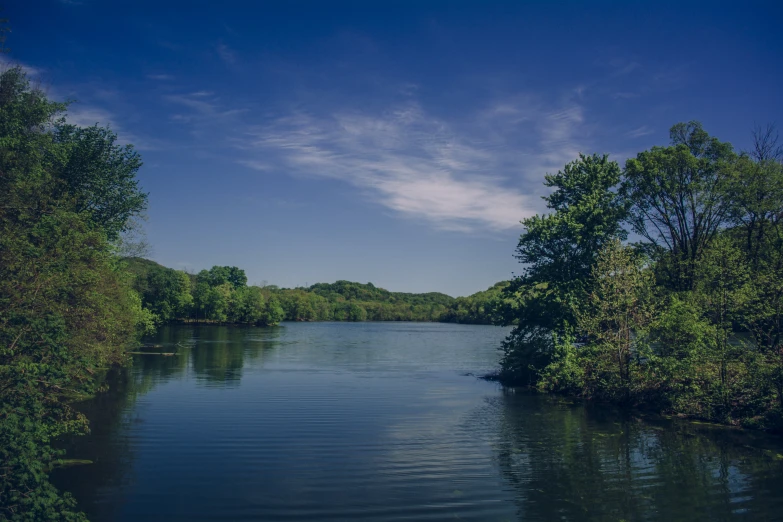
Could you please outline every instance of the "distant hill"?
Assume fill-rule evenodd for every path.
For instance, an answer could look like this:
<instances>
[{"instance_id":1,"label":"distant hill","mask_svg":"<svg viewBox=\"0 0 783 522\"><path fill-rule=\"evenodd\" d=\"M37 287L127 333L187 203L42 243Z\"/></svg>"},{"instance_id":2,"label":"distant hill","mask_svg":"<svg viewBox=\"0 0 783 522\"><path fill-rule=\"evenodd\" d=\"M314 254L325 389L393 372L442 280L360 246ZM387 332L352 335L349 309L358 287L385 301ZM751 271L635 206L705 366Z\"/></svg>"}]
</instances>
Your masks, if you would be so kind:
<instances>
[{"instance_id":1,"label":"distant hill","mask_svg":"<svg viewBox=\"0 0 783 522\"><path fill-rule=\"evenodd\" d=\"M466 297L455 298L439 292L416 293L394 292L378 287L371 283L361 283L344 280L290 289L273 286L246 287L244 271L235 267L216 267L198 274L178 275L183 273L144 258L126 258L127 269L134 277L134 287L141 296L145 307L164 315L170 319L224 321L223 317L249 317L238 310L228 310L232 306L251 306L236 304L246 297L246 288L264 302L274 301L280 305L287 321L432 321L474 324L499 324L503 317L503 305L502 290L508 285L507 281L497 283L488 289ZM214 280L215 274L236 273L242 280L242 285L207 294L212 301L223 299L225 303L207 301L205 285L217 286L226 279ZM189 281L190 288L161 291L160 285L176 286L177 281ZM178 304L166 304L159 301L172 298L175 293ZM254 305L260 311L265 305L259 302ZM244 297L231 298L232 292ZM181 292L190 293L190 298ZM180 303L190 303L187 307Z\"/></svg>"}]
</instances>

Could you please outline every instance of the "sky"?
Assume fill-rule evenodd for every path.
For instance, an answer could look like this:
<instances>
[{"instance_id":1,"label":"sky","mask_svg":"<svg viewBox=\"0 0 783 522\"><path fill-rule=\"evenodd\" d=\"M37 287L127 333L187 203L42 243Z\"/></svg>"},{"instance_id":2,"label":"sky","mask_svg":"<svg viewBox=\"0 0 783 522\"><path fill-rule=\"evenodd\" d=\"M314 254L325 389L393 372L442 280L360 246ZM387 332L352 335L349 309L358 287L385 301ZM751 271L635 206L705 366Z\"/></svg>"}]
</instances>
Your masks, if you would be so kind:
<instances>
[{"instance_id":1,"label":"sky","mask_svg":"<svg viewBox=\"0 0 783 522\"><path fill-rule=\"evenodd\" d=\"M583 153L606 153L621 163L647 148L668 143L668 129L677 122L699 120L709 133L741 150L749 148L754 125L783 124L782 2L505 2L481 1L249 2L49 0L10 0L1 13L10 23L5 61L20 65L56 100L72 100L68 119L81 125L106 124L141 153L144 164L138 176L150 202L143 226L153 260L174 268L197 271L217 264L244 268L250 283L292 287L345 279L408 292L439 291L455 296L472 294L522 271L513 254L526 217L545 212L543 179Z\"/></svg>"}]
</instances>

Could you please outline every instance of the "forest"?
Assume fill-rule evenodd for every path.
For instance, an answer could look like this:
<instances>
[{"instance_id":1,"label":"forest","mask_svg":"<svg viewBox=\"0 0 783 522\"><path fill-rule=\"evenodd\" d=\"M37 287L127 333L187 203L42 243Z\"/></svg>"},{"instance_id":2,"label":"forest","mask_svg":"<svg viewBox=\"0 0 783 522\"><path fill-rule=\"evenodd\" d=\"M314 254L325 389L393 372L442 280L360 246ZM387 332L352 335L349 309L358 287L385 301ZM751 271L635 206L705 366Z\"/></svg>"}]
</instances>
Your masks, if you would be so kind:
<instances>
[{"instance_id":1,"label":"forest","mask_svg":"<svg viewBox=\"0 0 783 522\"><path fill-rule=\"evenodd\" d=\"M515 253L525 269L505 290L506 299L514 303L508 311L519 322L505 342L500 381L667 414L778 431L783 427L783 153L774 126L758 127L752 132L753 147L741 152L707 133L699 122L678 123L670 129L670 144L646 150L627 160L624 168L604 155L584 155L544 179L551 192L545 199L549 213L522 220L524 228Z\"/></svg>"},{"instance_id":2,"label":"forest","mask_svg":"<svg viewBox=\"0 0 783 522\"><path fill-rule=\"evenodd\" d=\"M474 324L496 324L503 321L502 309L504 305L502 290L509 282L498 283L489 289L469 296L456 298L436 292L418 294L393 292L368 284L340 281L331 284L323 283L293 289L279 288L274 285L248 286L244 270L231 266L217 266L192 274L165 267L147 259L126 257L123 261L133 278L133 287L142 300L142 306L152 323L150 327L176 321L227 324L275 325L283 321L426 321Z\"/></svg>"}]
</instances>

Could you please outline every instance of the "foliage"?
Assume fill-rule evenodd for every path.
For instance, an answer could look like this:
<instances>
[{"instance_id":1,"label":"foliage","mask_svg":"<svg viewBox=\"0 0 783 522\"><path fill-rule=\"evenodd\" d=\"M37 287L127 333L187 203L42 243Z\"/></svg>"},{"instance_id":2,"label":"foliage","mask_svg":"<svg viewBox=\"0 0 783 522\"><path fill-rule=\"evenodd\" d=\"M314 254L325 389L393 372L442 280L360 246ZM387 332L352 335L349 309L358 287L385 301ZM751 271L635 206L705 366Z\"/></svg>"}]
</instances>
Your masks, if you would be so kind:
<instances>
[{"instance_id":1,"label":"foliage","mask_svg":"<svg viewBox=\"0 0 783 522\"><path fill-rule=\"evenodd\" d=\"M81 129L66 125L61 117L67 106L49 101L41 91L32 87L21 68L11 68L0 74L0 300L0 518L12 520L82 520L70 495L61 494L48 482L48 472L62 454L51 446L56 437L86 432L88 420L71 408L70 401L98 391L97 376L109 366L124 363L126 348L140 330L149 327L150 316L142 310L140 296L131 289L130 279L114 256L111 242L125 227L126 222L144 209L147 196L139 191L134 177L140 163L132 148L115 148L113 133L96 127Z\"/></svg>"},{"instance_id":2,"label":"foliage","mask_svg":"<svg viewBox=\"0 0 783 522\"><path fill-rule=\"evenodd\" d=\"M707 134L698 122L676 124L670 131L671 146L667 147L654 147L627 161L620 190L629 209L629 221L634 231L644 237L661 257L658 266L666 279L666 284L676 290L692 289L694 264L706 246L714 239L730 213L730 203L726 190L736 156L730 144L721 142Z\"/></svg>"},{"instance_id":3,"label":"foliage","mask_svg":"<svg viewBox=\"0 0 783 522\"><path fill-rule=\"evenodd\" d=\"M653 320L654 311L652 299L653 276L641 258L631 248L623 246L618 239L605 246L599 255L592 272L593 289L581 308L577 311L579 331L583 332L586 338L586 349L581 350L582 367L585 373L584 395L591 397L606 397L619 402L628 402L636 385L636 376L642 363L642 357L646 352L647 332Z\"/></svg>"},{"instance_id":4,"label":"foliage","mask_svg":"<svg viewBox=\"0 0 783 522\"><path fill-rule=\"evenodd\" d=\"M502 281L483 291L478 292L467 297L457 297L448 309L440 318L440 322L448 322L470 324L501 324L507 314L506 309L510 304L504 297L504 289L511 284L507 281Z\"/></svg>"},{"instance_id":5,"label":"foliage","mask_svg":"<svg viewBox=\"0 0 783 522\"><path fill-rule=\"evenodd\" d=\"M554 213L522 221L526 228L518 245L519 260L527 264L524 273L508 287L506 295L515 302L505 310L520 323L505 342L501 379L506 383L526 383L542 389L722 422L778 430L783 430L783 178L782 151L772 127L756 131L753 151L737 154L730 145L708 135L697 121L672 126L670 147L654 147L627 161L621 180L617 175L598 177L614 183L590 184L568 167L558 178L547 177L547 185L557 189L547 200ZM617 227L626 208L628 224L646 241L624 247ZM596 212L583 202L601 201L610 212ZM560 194L565 190L572 194L574 186L584 186L573 199ZM609 218L605 227L580 225L599 222L601 217ZM619 181L619 192L611 189Z\"/></svg>"},{"instance_id":6,"label":"foliage","mask_svg":"<svg viewBox=\"0 0 783 522\"><path fill-rule=\"evenodd\" d=\"M535 379L535 374L550 363L554 348L553 333L563 338L568 327L576 324L575 311L579 303L585 300L589 292L590 274L596 258L603 246L625 235L620 224L625 215L625 208L612 190L620 180L620 167L605 155L580 155L579 159L566 165L564 169L555 175L546 175L545 186L555 189L552 194L544 198L551 213L543 216L534 216L521 221L525 228L517 247L517 259L526 265L521 276L513 280L505 290L505 298L513 303L504 308L508 311L505 322L517 321L517 325L503 345L504 353L501 372L505 380L530 383Z\"/></svg>"},{"instance_id":7,"label":"foliage","mask_svg":"<svg viewBox=\"0 0 783 522\"><path fill-rule=\"evenodd\" d=\"M307 288L282 289L275 286L247 286L245 272L235 267L216 266L193 275L171 269L145 259L127 258L128 269L134 276L134 287L143 299L144 309L159 323L174 321L190 321L243 324L274 325L283 320L294 321L434 321L479 324L498 324L504 320L506 307L512 304L503 296L503 289L510 283L501 281L486 291L455 299L445 294L433 292L420 294L393 292L377 287L371 283L364 284L340 280L331 284L319 283Z\"/></svg>"}]
</instances>

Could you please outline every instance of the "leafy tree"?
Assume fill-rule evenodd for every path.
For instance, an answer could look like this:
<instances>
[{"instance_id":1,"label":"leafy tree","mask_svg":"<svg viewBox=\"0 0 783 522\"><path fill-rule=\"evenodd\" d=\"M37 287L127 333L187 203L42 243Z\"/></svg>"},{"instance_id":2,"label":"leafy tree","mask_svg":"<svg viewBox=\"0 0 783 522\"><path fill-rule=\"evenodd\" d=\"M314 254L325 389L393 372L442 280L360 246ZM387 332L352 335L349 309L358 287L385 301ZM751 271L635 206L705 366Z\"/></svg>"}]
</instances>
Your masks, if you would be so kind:
<instances>
[{"instance_id":1,"label":"leafy tree","mask_svg":"<svg viewBox=\"0 0 783 522\"><path fill-rule=\"evenodd\" d=\"M265 313L261 320L264 325L274 325L278 324L285 319L285 312L276 297L272 296L266 302Z\"/></svg>"},{"instance_id":2,"label":"leafy tree","mask_svg":"<svg viewBox=\"0 0 783 522\"><path fill-rule=\"evenodd\" d=\"M592 291L578 312L578 329L585 333L587 342L581 358L584 371L585 387L583 394L587 396L607 396L617 401L630 402L634 386L639 386L632 381L639 369L639 357L649 352L646 345L647 333L655 318L653 304L653 275L644 264L643 259L630 248L622 245L618 239L605 246L599 255L592 272Z\"/></svg>"},{"instance_id":3,"label":"leafy tree","mask_svg":"<svg viewBox=\"0 0 783 522\"><path fill-rule=\"evenodd\" d=\"M47 475L63 453L52 448L52 441L60 436L86 432L87 420L69 406L72 400L98 391L96 375L109 366L126 362L125 350L140 328L149 326L150 316L142 311L140 296L131 289L131 281L113 255L110 242L125 226L127 221L143 209L146 197L126 174L134 174L139 164L131 149L98 166L84 164L79 183L72 183L68 169L87 148L83 133L61 134L61 117L67 106L49 101L41 91L32 87L21 68L11 68L0 74L0 292L0 518L14 520L80 520L84 517L75 510L73 498L59 493L49 484ZM127 192L107 189L126 182ZM84 194L91 193L91 204L84 206Z\"/></svg>"},{"instance_id":4,"label":"leafy tree","mask_svg":"<svg viewBox=\"0 0 783 522\"><path fill-rule=\"evenodd\" d=\"M204 280L211 286L219 286L225 283L230 283L235 288L239 288L245 286L247 282L247 278L244 271L236 267L230 266L213 266L209 271L203 270L198 274L199 280Z\"/></svg>"},{"instance_id":5,"label":"leafy tree","mask_svg":"<svg viewBox=\"0 0 783 522\"><path fill-rule=\"evenodd\" d=\"M251 324L261 322L266 312L266 305L263 294L260 288L256 287L242 287L239 289L235 290L236 302L238 306L238 310L231 314L232 322Z\"/></svg>"},{"instance_id":6,"label":"leafy tree","mask_svg":"<svg viewBox=\"0 0 783 522\"><path fill-rule=\"evenodd\" d=\"M520 322L505 343L501 378L505 383L528 382L544 390L624 403L728 423L783 430L783 216L783 172L774 129L756 130L753 151L736 155L730 145L708 135L697 122L672 127L670 147L656 147L628 160L617 199L610 183L593 185L569 168L557 179L547 176L547 185L557 189L547 200L554 213L522 221L526 228L518 247L519 259L527 264L524 273L507 287L508 314ZM647 241L632 248L621 244L622 234L617 217L629 208L628 221ZM597 211L600 201L610 202L607 212ZM589 226L609 217L605 226Z\"/></svg>"},{"instance_id":7,"label":"leafy tree","mask_svg":"<svg viewBox=\"0 0 783 522\"><path fill-rule=\"evenodd\" d=\"M166 322L186 315L193 301L190 288L190 280L185 273L162 267L156 267L148 273L147 278L146 290L143 296L144 306L153 313L162 321Z\"/></svg>"},{"instance_id":8,"label":"leafy tree","mask_svg":"<svg viewBox=\"0 0 783 522\"><path fill-rule=\"evenodd\" d=\"M139 154L129 145L121 146L116 144L117 135L109 129L96 126L84 128L58 121L55 125L53 134L55 143L62 145L67 159L59 168L58 177L62 182L59 188L63 192L55 197L73 197L76 212L82 212L104 230L110 240L116 239L131 224L131 218L147 207L147 194L140 191L136 174L142 164Z\"/></svg>"},{"instance_id":9,"label":"leafy tree","mask_svg":"<svg viewBox=\"0 0 783 522\"><path fill-rule=\"evenodd\" d=\"M725 193L737 159L731 145L708 135L697 121L674 125L670 131L671 146L667 147L654 147L627 161L620 191L629 209L629 221L635 231L648 241L652 251L658 254L659 265L670 287L677 290L688 290L693 288L695 263L705 248L716 236L729 217L731 205Z\"/></svg>"},{"instance_id":10,"label":"leafy tree","mask_svg":"<svg viewBox=\"0 0 783 522\"><path fill-rule=\"evenodd\" d=\"M441 312L438 320L442 322L448 322L472 324L501 324L507 314L506 308L509 304L504 298L504 289L510 285L507 280L496 284L484 291L478 292L467 297L458 297L450 307Z\"/></svg>"},{"instance_id":11,"label":"leafy tree","mask_svg":"<svg viewBox=\"0 0 783 522\"><path fill-rule=\"evenodd\" d=\"M518 325L504 343L504 355L501 372L506 380L528 382L536 380L537 371L549 364L554 344L552 334L564 335L567 327L576 323L574 312L579 303L587 296L591 270L598 254L606 244L625 236L621 224L627 210L612 190L620 181L620 167L605 155L580 155L579 159L566 165L563 171L545 176L545 186L555 189L552 194L544 198L551 213L541 216L537 215L522 221L525 231L520 238L516 256L525 267L522 275L511 282L504 295L514 303L509 309L512 315L506 318L506 322L517 321Z\"/></svg>"}]
</instances>

